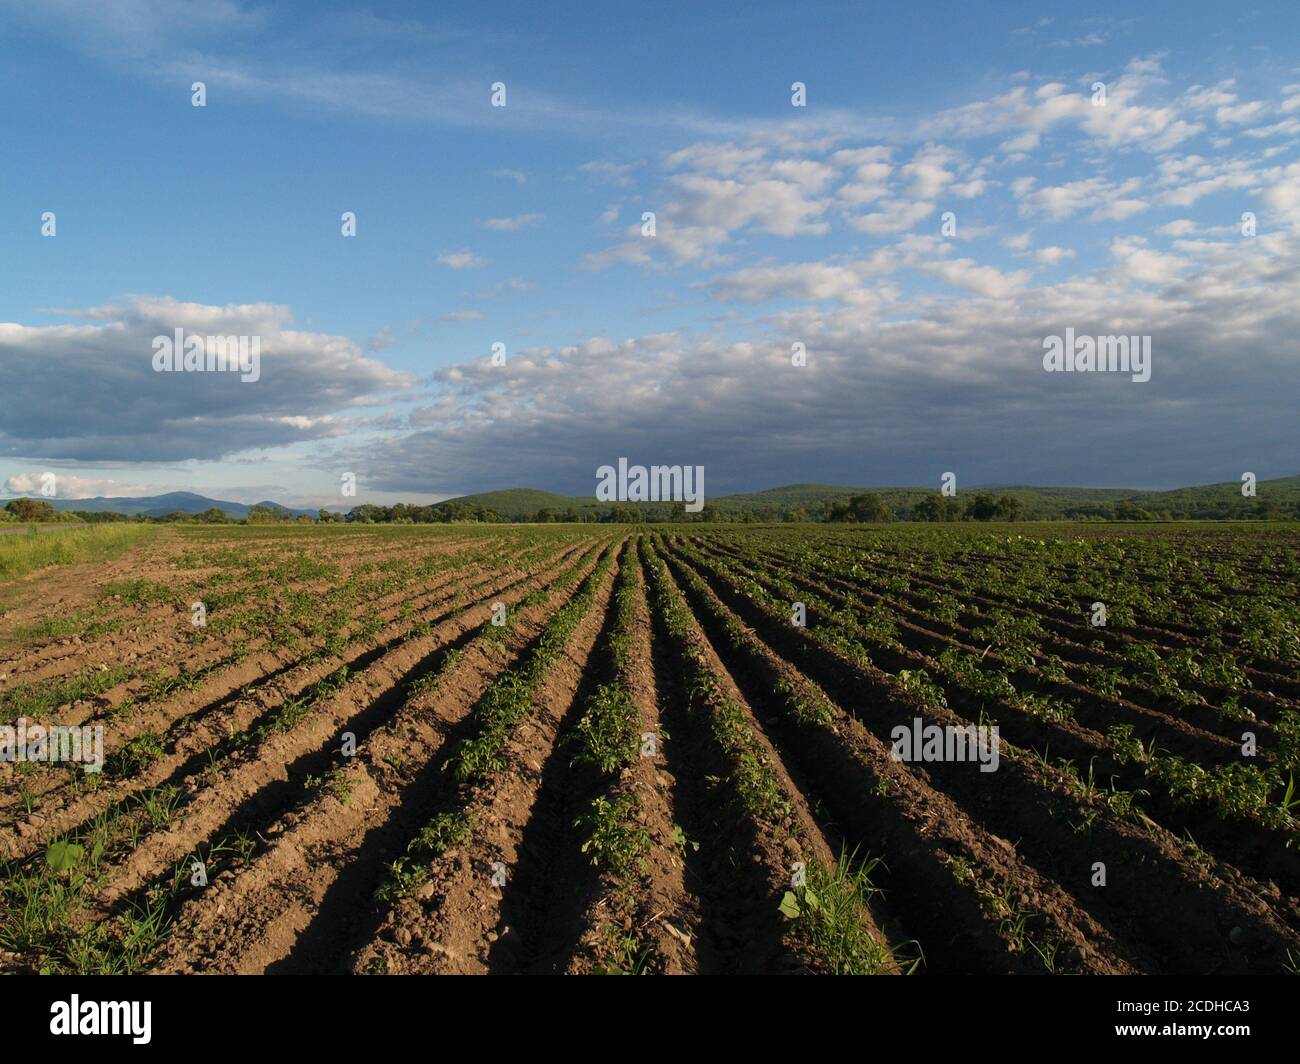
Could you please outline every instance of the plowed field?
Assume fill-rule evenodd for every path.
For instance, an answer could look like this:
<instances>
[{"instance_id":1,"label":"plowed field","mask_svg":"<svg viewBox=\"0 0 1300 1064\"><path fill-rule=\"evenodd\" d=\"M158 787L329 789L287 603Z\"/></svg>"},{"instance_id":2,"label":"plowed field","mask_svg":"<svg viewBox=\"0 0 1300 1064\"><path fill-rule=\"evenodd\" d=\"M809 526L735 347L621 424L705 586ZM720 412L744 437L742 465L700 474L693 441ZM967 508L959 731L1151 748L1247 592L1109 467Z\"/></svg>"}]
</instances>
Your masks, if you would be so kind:
<instances>
[{"instance_id":1,"label":"plowed field","mask_svg":"<svg viewBox=\"0 0 1300 1064\"><path fill-rule=\"evenodd\" d=\"M160 529L114 560L52 567L0 586L0 725L102 727L102 770L32 756L0 765L0 971L323 973L1276 973L1300 967L1300 794L1300 535L1267 527L965 526L867 528L597 525ZM993 762L899 745L901 730L995 728Z\"/></svg>"}]
</instances>

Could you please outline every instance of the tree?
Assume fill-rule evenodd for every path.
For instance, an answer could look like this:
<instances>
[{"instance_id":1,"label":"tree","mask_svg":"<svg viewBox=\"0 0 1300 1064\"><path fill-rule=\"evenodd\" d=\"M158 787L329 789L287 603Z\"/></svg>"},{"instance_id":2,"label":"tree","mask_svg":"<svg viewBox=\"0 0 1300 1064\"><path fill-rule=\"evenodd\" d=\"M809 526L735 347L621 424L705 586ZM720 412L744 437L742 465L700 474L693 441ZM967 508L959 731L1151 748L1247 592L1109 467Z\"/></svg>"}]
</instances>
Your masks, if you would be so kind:
<instances>
[{"instance_id":1,"label":"tree","mask_svg":"<svg viewBox=\"0 0 1300 1064\"><path fill-rule=\"evenodd\" d=\"M257 504L250 509L247 519L248 523L277 523L287 521L290 515L284 510L264 504Z\"/></svg>"},{"instance_id":2,"label":"tree","mask_svg":"<svg viewBox=\"0 0 1300 1064\"><path fill-rule=\"evenodd\" d=\"M972 519L980 521L988 521L997 517L999 512L998 503L990 494L982 492L976 494L968 503L966 509L966 516Z\"/></svg>"},{"instance_id":3,"label":"tree","mask_svg":"<svg viewBox=\"0 0 1300 1064\"><path fill-rule=\"evenodd\" d=\"M883 522L892 519L892 513L879 495L872 493L863 493L849 498L847 502L827 500L824 505L827 522Z\"/></svg>"},{"instance_id":4,"label":"tree","mask_svg":"<svg viewBox=\"0 0 1300 1064\"><path fill-rule=\"evenodd\" d=\"M860 522L883 522L891 519L892 513L879 495L872 493L867 493L852 497L849 506L853 520Z\"/></svg>"},{"instance_id":5,"label":"tree","mask_svg":"<svg viewBox=\"0 0 1300 1064\"><path fill-rule=\"evenodd\" d=\"M1119 520L1126 520L1141 521L1153 519L1153 515L1148 511L1139 507L1131 500L1119 500L1114 507L1114 519Z\"/></svg>"},{"instance_id":6,"label":"tree","mask_svg":"<svg viewBox=\"0 0 1300 1064\"><path fill-rule=\"evenodd\" d=\"M944 512L943 499L937 494L924 496L920 501L915 504L912 510L913 519L922 521L937 522L944 520Z\"/></svg>"},{"instance_id":7,"label":"tree","mask_svg":"<svg viewBox=\"0 0 1300 1064\"><path fill-rule=\"evenodd\" d=\"M1008 494L1003 494L997 501L998 518L1005 521L1016 521L1023 518L1023 505L1020 499Z\"/></svg>"},{"instance_id":8,"label":"tree","mask_svg":"<svg viewBox=\"0 0 1300 1064\"><path fill-rule=\"evenodd\" d=\"M17 520L27 522L45 522L57 520L57 512L51 504L42 500L37 500L29 498L17 498L10 501L5 507L6 511L12 514Z\"/></svg>"}]
</instances>

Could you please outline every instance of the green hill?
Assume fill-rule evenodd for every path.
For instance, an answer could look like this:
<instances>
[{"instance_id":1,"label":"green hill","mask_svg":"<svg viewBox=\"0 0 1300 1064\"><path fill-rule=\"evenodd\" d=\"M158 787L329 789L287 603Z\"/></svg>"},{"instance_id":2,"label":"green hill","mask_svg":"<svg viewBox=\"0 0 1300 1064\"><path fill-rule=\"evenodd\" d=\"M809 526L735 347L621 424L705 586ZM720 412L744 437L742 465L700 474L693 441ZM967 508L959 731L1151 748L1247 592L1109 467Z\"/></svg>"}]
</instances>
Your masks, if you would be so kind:
<instances>
[{"instance_id":1,"label":"green hill","mask_svg":"<svg viewBox=\"0 0 1300 1064\"><path fill-rule=\"evenodd\" d=\"M1284 511L1300 511L1300 475L1258 482L1256 499L1242 498L1240 481L1156 491L1119 488L1045 487L1024 485L973 487L958 486L961 501L979 492L1014 496L1022 503L1025 519L1058 519L1068 517L1110 517L1116 504L1122 502L1157 516L1217 518L1252 508L1261 501L1275 504ZM748 511L762 518L778 519L790 511L801 509L810 516L820 515L827 500L843 500L859 494L878 494L896 516L904 516L923 498L936 494L937 488L906 487L892 488L865 488L809 483L708 498L706 504L720 513L731 515ZM573 509L580 514L607 512L609 504L599 502L592 496L567 496L528 487L466 495L450 501L468 503L494 510L510 521L532 516L541 510L562 511ZM634 507L662 513L668 506L663 503L640 503Z\"/></svg>"},{"instance_id":2,"label":"green hill","mask_svg":"<svg viewBox=\"0 0 1300 1064\"><path fill-rule=\"evenodd\" d=\"M1244 501L1251 502L1256 500L1243 500L1241 493L1241 483L1237 481L1194 487L1179 488L1161 492L1140 492L1130 496L1135 502L1149 509L1155 507L1162 509L1192 509L1206 506L1232 504ZM1258 482L1256 499L1269 501L1281 506L1300 504L1300 475Z\"/></svg>"},{"instance_id":3,"label":"green hill","mask_svg":"<svg viewBox=\"0 0 1300 1064\"><path fill-rule=\"evenodd\" d=\"M493 510L507 518L513 519L545 509L565 509L571 507L582 509L602 509L606 506L595 501L594 497L571 497L531 488L513 488L479 493L447 499L445 503L455 502Z\"/></svg>"},{"instance_id":4,"label":"green hill","mask_svg":"<svg viewBox=\"0 0 1300 1064\"><path fill-rule=\"evenodd\" d=\"M784 510L802 507L809 512L820 511L825 500L847 498L861 493L866 489L813 483L789 485L767 489L756 492L735 494L707 500L723 512L739 512L747 509L762 510L773 509Z\"/></svg>"}]
</instances>

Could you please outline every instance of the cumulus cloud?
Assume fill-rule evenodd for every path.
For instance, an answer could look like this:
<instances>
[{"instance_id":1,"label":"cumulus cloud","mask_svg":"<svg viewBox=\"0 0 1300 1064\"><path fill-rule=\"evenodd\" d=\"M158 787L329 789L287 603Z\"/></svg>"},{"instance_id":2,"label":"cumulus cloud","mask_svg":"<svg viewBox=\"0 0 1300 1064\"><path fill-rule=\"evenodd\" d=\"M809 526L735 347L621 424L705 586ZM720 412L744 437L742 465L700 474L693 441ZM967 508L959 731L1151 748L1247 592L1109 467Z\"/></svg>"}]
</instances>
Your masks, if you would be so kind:
<instances>
[{"instance_id":1,"label":"cumulus cloud","mask_svg":"<svg viewBox=\"0 0 1300 1064\"><path fill-rule=\"evenodd\" d=\"M780 288L840 306L801 306L768 319L768 329L743 342L682 332L532 349L513 355L506 368L473 362L438 374L438 399L413 417L413 431L356 457L384 490L434 485L447 490L534 482L576 492L591 492L595 467L622 455L644 463L705 463L713 492L806 479L809 469L842 483L935 483L944 469L966 470L972 480L1060 480L1062 468L1117 479L1108 459L1080 463L1080 453L1104 439L1106 455L1128 455L1135 465L1120 480L1185 479L1190 466L1213 471L1254 456L1255 464L1293 465L1294 411L1275 383L1293 370L1294 339L1300 324L1300 253L1280 235L1219 251L1199 262L1168 255L1132 240L1112 246L1119 269L1043 287L983 274L970 260L929 261L931 272L1000 298L913 297L904 304L852 301L857 265L787 267L779 279L761 268L739 271L722 282L732 295L762 296ZM1153 336L1153 379L1140 385L1118 375L1045 374L1041 340L1069 327L1081 334L1136 334ZM790 344L806 344L807 366L790 365Z\"/></svg>"},{"instance_id":2,"label":"cumulus cloud","mask_svg":"<svg viewBox=\"0 0 1300 1064\"><path fill-rule=\"evenodd\" d=\"M657 205L648 206L656 216L656 236L652 239L642 238L639 223L626 229L627 241L588 255L584 264L597 270L618 263L650 263L660 254L676 265L691 263L707 265L725 261L724 246L746 230L789 238L825 234L831 230L825 217L830 201L826 193L838 169L827 162L801 157L773 156L766 145L742 146L730 143L699 143L669 154L663 165L671 173Z\"/></svg>"},{"instance_id":3,"label":"cumulus cloud","mask_svg":"<svg viewBox=\"0 0 1300 1064\"><path fill-rule=\"evenodd\" d=\"M1026 215L1041 214L1053 220L1062 220L1084 210L1090 210L1093 220L1121 220L1149 208L1148 202L1128 195L1141 186L1141 178L1133 178L1117 183L1101 177L1090 177L1058 185L1037 187L1033 178L1021 179L1013 185L1013 192L1021 199L1021 212Z\"/></svg>"},{"instance_id":4,"label":"cumulus cloud","mask_svg":"<svg viewBox=\"0 0 1300 1064\"><path fill-rule=\"evenodd\" d=\"M913 200L933 200L942 194L955 180L955 173L948 167L958 159L955 152L939 146L928 146L916 154L911 161L901 168L900 176L912 183L908 193Z\"/></svg>"},{"instance_id":5,"label":"cumulus cloud","mask_svg":"<svg viewBox=\"0 0 1300 1064\"><path fill-rule=\"evenodd\" d=\"M1110 250L1122 275L1130 280L1143 284L1167 284L1175 280L1187 265L1181 258L1149 248L1141 237L1117 238L1111 243Z\"/></svg>"},{"instance_id":6,"label":"cumulus cloud","mask_svg":"<svg viewBox=\"0 0 1300 1064\"><path fill-rule=\"evenodd\" d=\"M1155 57L1068 80L1009 78L1010 88L886 137L867 120L732 123L667 144L653 160L596 160L578 167L582 225L597 234L583 265L596 270L622 263L654 270L659 309L707 296L705 326L520 350L536 323L523 321L504 368L479 359L435 372L431 395L389 370L342 337L294 330L286 308L264 304L228 308L141 298L70 312L71 325L0 325L0 453L63 460L164 462L314 441L313 454L344 454L377 490L444 493L524 483L585 492L596 465L615 459L709 464L711 491L805 479L925 483L960 461L976 468L970 478L1060 481L1062 468L1116 482L1113 455L1134 455L1135 480L1239 456L1247 469L1294 452L1293 415L1275 382L1293 369L1299 286L1300 170L1286 138L1300 134L1300 86L1284 86L1281 98L1244 100L1233 80L1176 91ZM180 326L223 334L257 332L265 340L259 385L149 372L150 339ZM1041 338L1064 331L1152 335L1157 357L1151 383L1043 374ZM461 293L451 305L479 305L536 284L516 278ZM478 223L501 234L542 223L542 214L504 214ZM459 247L436 258L448 270L470 270L487 264L474 250ZM1259 212L1260 237L1245 242L1234 229L1242 209ZM957 241L940 238L936 211L960 213ZM397 333L386 327L365 344L370 353L394 347ZM479 321L479 310L452 310L441 322ZM359 412L396 399L402 409L364 418ZM807 346L808 365L790 366L791 343ZM642 211L655 212L655 235L642 236ZM496 175L525 186L524 171L500 170Z\"/></svg>"},{"instance_id":7,"label":"cumulus cloud","mask_svg":"<svg viewBox=\"0 0 1300 1064\"><path fill-rule=\"evenodd\" d=\"M849 225L860 232L875 235L895 234L908 231L935 211L935 204L927 202L911 202L890 200L882 205L882 210L864 215L852 216L847 219Z\"/></svg>"},{"instance_id":8,"label":"cumulus cloud","mask_svg":"<svg viewBox=\"0 0 1300 1064\"><path fill-rule=\"evenodd\" d=\"M214 459L237 452L338 436L359 427L359 419L348 411L391 390L409 386L411 378L365 356L357 344L344 337L295 329L290 308L272 303L213 306L162 297L134 297L120 302L61 313L75 322L50 325L0 324L0 448L3 453L65 460L163 462L185 459ZM154 372L154 338L173 337L178 328L191 335L260 337L260 380L247 382L232 372Z\"/></svg>"},{"instance_id":9,"label":"cumulus cloud","mask_svg":"<svg viewBox=\"0 0 1300 1064\"><path fill-rule=\"evenodd\" d=\"M1047 246L1033 252L1034 259L1041 264L1051 266L1075 257L1075 253L1073 249L1057 246Z\"/></svg>"},{"instance_id":10,"label":"cumulus cloud","mask_svg":"<svg viewBox=\"0 0 1300 1064\"><path fill-rule=\"evenodd\" d=\"M922 265L922 269L940 278L952 286L989 298L1001 299L1012 295L1029 280L1028 271L1014 271L1006 273L994 267L980 264L968 258L934 262Z\"/></svg>"},{"instance_id":11,"label":"cumulus cloud","mask_svg":"<svg viewBox=\"0 0 1300 1064\"><path fill-rule=\"evenodd\" d=\"M1300 227L1300 163L1293 163L1280 169L1274 179L1262 193L1262 200L1278 222L1295 227Z\"/></svg>"},{"instance_id":12,"label":"cumulus cloud","mask_svg":"<svg viewBox=\"0 0 1300 1064\"><path fill-rule=\"evenodd\" d=\"M150 484L126 481L110 478L91 478L47 470L18 473L6 478L0 490L5 496L36 496L51 497L43 489L49 484L53 485L55 499L85 499L99 497L116 497L147 496L164 493L176 489Z\"/></svg>"},{"instance_id":13,"label":"cumulus cloud","mask_svg":"<svg viewBox=\"0 0 1300 1064\"><path fill-rule=\"evenodd\" d=\"M882 293L863 289L862 266L844 266L825 263L802 263L787 266L747 268L715 279L710 283L710 289L715 299L731 302L761 302L778 297L797 300L833 300L841 302L862 304L876 301Z\"/></svg>"},{"instance_id":14,"label":"cumulus cloud","mask_svg":"<svg viewBox=\"0 0 1300 1064\"><path fill-rule=\"evenodd\" d=\"M1167 151L1205 129L1203 123L1183 117L1178 103L1141 102L1154 95L1164 83L1160 62L1149 57L1131 61L1122 75L1110 82L1098 79L1105 87L1104 98L1090 86L1076 91L1059 82L1046 82L1034 88L1018 85L1004 94L945 111L922 125L922 135L1005 136L1012 133L1002 149L1015 153L1027 151L1038 142L1027 135L1040 135L1070 124L1102 147L1113 148L1132 146L1151 151Z\"/></svg>"}]
</instances>

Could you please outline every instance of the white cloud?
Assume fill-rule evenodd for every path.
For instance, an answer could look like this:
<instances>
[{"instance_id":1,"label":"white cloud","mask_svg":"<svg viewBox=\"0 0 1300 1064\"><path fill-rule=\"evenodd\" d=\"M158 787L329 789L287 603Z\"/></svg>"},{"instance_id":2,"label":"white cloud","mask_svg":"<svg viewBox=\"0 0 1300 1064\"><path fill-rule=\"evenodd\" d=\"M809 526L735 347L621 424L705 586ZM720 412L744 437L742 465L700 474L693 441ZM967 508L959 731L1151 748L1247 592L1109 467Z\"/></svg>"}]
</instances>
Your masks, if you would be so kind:
<instances>
[{"instance_id":1,"label":"white cloud","mask_svg":"<svg viewBox=\"0 0 1300 1064\"><path fill-rule=\"evenodd\" d=\"M923 202L909 203L902 201L888 201L882 205L881 211L861 216L851 216L847 218L848 224L857 231L874 235L894 234L908 231L935 211L935 204Z\"/></svg>"},{"instance_id":2,"label":"white cloud","mask_svg":"<svg viewBox=\"0 0 1300 1064\"><path fill-rule=\"evenodd\" d=\"M1048 246L1036 250L1033 254L1034 259L1041 264L1051 266L1075 257L1075 250L1057 246Z\"/></svg>"},{"instance_id":3,"label":"white cloud","mask_svg":"<svg viewBox=\"0 0 1300 1064\"><path fill-rule=\"evenodd\" d=\"M486 228L497 231L511 232L540 224L544 219L544 215L539 213L529 213L510 217L504 217L490 218L483 220L482 225Z\"/></svg>"},{"instance_id":4,"label":"white cloud","mask_svg":"<svg viewBox=\"0 0 1300 1064\"><path fill-rule=\"evenodd\" d=\"M1028 271L1014 271L1005 273L991 266L981 265L969 258L928 263L921 266L924 271L931 273L953 286L988 298L1005 299L1024 287L1029 278Z\"/></svg>"},{"instance_id":5,"label":"white cloud","mask_svg":"<svg viewBox=\"0 0 1300 1064\"><path fill-rule=\"evenodd\" d=\"M632 184L631 175L640 164L636 163L619 163L603 160L595 160L583 164L578 167L578 171L592 179L620 187L626 187Z\"/></svg>"},{"instance_id":6,"label":"white cloud","mask_svg":"<svg viewBox=\"0 0 1300 1064\"><path fill-rule=\"evenodd\" d=\"M1115 238L1111 243L1110 250L1122 276L1137 283L1163 285L1177 280L1187 264L1179 257L1150 249L1141 237Z\"/></svg>"},{"instance_id":7,"label":"white cloud","mask_svg":"<svg viewBox=\"0 0 1300 1064\"><path fill-rule=\"evenodd\" d=\"M122 481L110 478L89 478L51 470L43 470L14 474L4 481L2 492L7 496L44 495L43 489L47 482L47 474L54 473L54 499L85 499L99 497L137 497L161 494L174 489L150 484Z\"/></svg>"},{"instance_id":8,"label":"white cloud","mask_svg":"<svg viewBox=\"0 0 1300 1064\"><path fill-rule=\"evenodd\" d=\"M1064 123L1071 123L1102 147L1134 146L1150 151L1166 151L1201 131L1204 125L1181 117L1177 106L1139 103L1139 99L1157 89L1163 82L1159 62L1149 59L1132 60L1122 75L1106 84L1105 105L1094 104L1092 91L1070 91L1065 84L1046 82L1031 92L1027 86L1018 86L1000 96L951 109L922 124L922 136L950 134L966 137L1013 134L1011 141L1004 141L1004 150L1018 153L1031 149L1014 144L1019 135L1045 133Z\"/></svg>"},{"instance_id":9,"label":"white cloud","mask_svg":"<svg viewBox=\"0 0 1300 1064\"><path fill-rule=\"evenodd\" d=\"M811 300L834 300L855 305L875 301L878 293L865 290L859 270L850 266L821 263L802 263L777 267L750 267L716 279L709 285L715 299L738 302L760 302L775 298Z\"/></svg>"},{"instance_id":10,"label":"white cloud","mask_svg":"<svg viewBox=\"0 0 1300 1064\"><path fill-rule=\"evenodd\" d=\"M911 161L901 168L899 176L912 182L908 194L913 200L927 201L937 199L955 180L955 173L949 168L957 161L957 155L948 149L936 146L928 146L916 154Z\"/></svg>"},{"instance_id":11,"label":"white cloud","mask_svg":"<svg viewBox=\"0 0 1300 1064\"><path fill-rule=\"evenodd\" d=\"M1149 208L1148 202L1127 195L1141 186L1141 179L1133 178L1120 183L1114 183L1102 177L1091 177L1055 186L1034 187L1030 182L1014 184L1013 191L1022 200L1022 214L1042 214L1053 220L1063 220L1081 211L1090 210L1093 220L1122 220Z\"/></svg>"},{"instance_id":12,"label":"white cloud","mask_svg":"<svg viewBox=\"0 0 1300 1064\"><path fill-rule=\"evenodd\" d=\"M462 249L439 255L436 261L441 265L456 270L462 270L476 268L484 265L485 260L468 249Z\"/></svg>"},{"instance_id":13,"label":"white cloud","mask_svg":"<svg viewBox=\"0 0 1300 1064\"><path fill-rule=\"evenodd\" d=\"M887 195L889 190L889 179L893 169L888 162L867 162L856 167L854 177L840 186L836 193L837 198L846 204L857 206L873 202Z\"/></svg>"},{"instance_id":14,"label":"white cloud","mask_svg":"<svg viewBox=\"0 0 1300 1064\"><path fill-rule=\"evenodd\" d=\"M1279 172L1275 181L1262 191L1261 197L1263 201L1277 219L1282 222L1294 227L1300 227L1300 163L1292 163Z\"/></svg>"},{"instance_id":15,"label":"white cloud","mask_svg":"<svg viewBox=\"0 0 1300 1064\"><path fill-rule=\"evenodd\" d=\"M266 303L216 306L143 295L104 306L59 312L80 323L39 326L0 322L0 452L57 460L163 462L194 458L211 460L239 452L337 436L358 430L364 422L347 411L414 383L411 377L364 356L358 345L345 337L297 330L288 307ZM232 372L154 372L154 338L173 336L177 328L188 334L259 337L261 351L259 380L246 382Z\"/></svg>"},{"instance_id":16,"label":"white cloud","mask_svg":"<svg viewBox=\"0 0 1300 1064\"><path fill-rule=\"evenodd\" d=\"M1260 236L1250 247L1235 246L1202 263L1159 253L1135 239L1112 246L1117 268L1039 288L987 273L969 260L928 262L923 253L940 242L914 237L904 252L921 268L988 298L917 296L893 303L847 302L861 287L861 263L753 268L719 280L714 292L736 298L778 297L791 290L820 302L771 316L767 329L738 342L680 332L524 350L503 369L473 362L441 375L438 398L416 418L417 432L358 455L358 463L382 488L484 487L536 482L564 490L591 491L596 465L626 454L638 461L704 463L714 492L801 480L810 468L845 483L931 483L941 454L953 455L984 481L1059 481L1061 469L1122 483L1132 477L1213 480L1226 454L1251 453L1284 468L1294 455L1294 407L1275 382L1290 371L1294 336L1300 329L1300 251L1289 239ZM1082 333L1152 335L1153 380L1138 386L1117 375L1053 375L1042 372L1042 338L1068 326ZM1143 474L1118 472L1106 455L1142 454ZM790 343L806 343L808 366L790 366ZM1105 453L1078 448L1080 438L1106 438ZM764 425L764 447L751 446L755 424Z\"/></svg>"},{"instance_id":17,"label":"white cloud","mask_svg":"<svg viewBox=\"0 0 1300 1064\"><path fill-rule=\"evenodd\" d=\"M1216 121L1221 124L1242 124L1252 121L1266 110L1266 104L1260 101L1254 101L1245 103L1217 108L1215 112Z\"/></svg>"}]
</instances>

